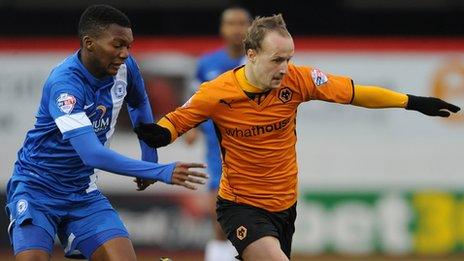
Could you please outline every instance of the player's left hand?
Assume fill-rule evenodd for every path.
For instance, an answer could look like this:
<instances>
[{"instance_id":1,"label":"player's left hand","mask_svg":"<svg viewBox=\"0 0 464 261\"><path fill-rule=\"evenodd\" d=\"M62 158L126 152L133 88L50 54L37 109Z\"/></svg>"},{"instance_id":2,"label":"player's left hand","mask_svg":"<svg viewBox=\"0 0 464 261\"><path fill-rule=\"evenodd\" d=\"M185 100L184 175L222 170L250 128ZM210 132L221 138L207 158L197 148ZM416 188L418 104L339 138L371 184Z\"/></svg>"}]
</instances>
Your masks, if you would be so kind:
<instances>
[{"instance_id":1,"label":"player's left hand","mask_svg":"<svg viewBox=\"0 0 464 261\"><path fill-rule=\"evenodd\" d=\"M189 189L193 190L197 190L196 184L205 185L205 181L208 177L208 175L202 172L190 170L190 168L206 168L206 165L201 163L194 163L176 162L176 165L173 171L171 180L171 184L182 186Z\"/></svg>"},{"instance_id":2,"label":"player's left hand","mask_svg":"<svg viewBox=\"0 0 464 261\"><path fill-rule=\"evenodd\" d=\"M148 187L156 182L156 180L151 180L145 179L137 178L133 180L137 185L137 191L142 191L146 189Z\"/></svg>"},{"instance_id":3,"label":"player's left hand","mask_svg":"<svg viewBox=\"0 0 464 261\"><path fill-rule=\"evenodd\" d=\"M406 107L407 110L415 110L420 112L426 115L431 116L450 117L451 112L456 113L461 109L458 106L448 103L438 98L432 97L425 97L410 95L408 93L408 103Z\"/></svg>"}]
</instances>

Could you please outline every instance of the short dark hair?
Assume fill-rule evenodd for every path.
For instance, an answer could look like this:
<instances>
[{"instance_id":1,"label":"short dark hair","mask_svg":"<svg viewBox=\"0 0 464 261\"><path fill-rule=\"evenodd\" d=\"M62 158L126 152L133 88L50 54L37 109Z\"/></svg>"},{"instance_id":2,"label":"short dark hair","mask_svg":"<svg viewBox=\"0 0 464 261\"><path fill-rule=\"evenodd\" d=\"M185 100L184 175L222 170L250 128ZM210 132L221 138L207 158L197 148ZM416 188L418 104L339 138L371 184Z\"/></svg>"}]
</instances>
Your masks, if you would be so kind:
<instances>
[{"instance_id":1,"label":"short dark hair","mask_svg":"<svg viewBox=\"0 0 464 261\"><path fill-rule=\"evenodd\" d=\"M224 17L227 12L232 11L240 11L244 13L248 18L248 19L251 24L252 18L252 17L249 11L243 7L237 5L233 5L223 10L222 14L221 12L220 20L221 24L224 20Z\"/></svg>"},{"instance_id":2,"label":"short dark hair","mask_svg":"<svg viewBox=\"0 0 464 261\"><path fill-rule=\"evenodd\" d=\"M79 21L78 28L78 35L81 40L85 35L98 36L98 34L112 24L116 24L125 27L131 28L131 23L128 17L124 13L117 9L111 6L107 5L103 5L92 5L87 8L82 14Z\"/></svg>"},{"instance_id":3,"label":"short dark hair","mask_svg":"<svg viewBox=\"0 0 464 261\"><path fill-rule=\"evenodd\" d=\"M267 17L256 17L253 21L251 25L248 29L244 40L245 50L252 49L258 51L261 49L261 44L264 38L268 32L274 31L278 33L283 36L291 36L286 27L286 24L281 14L277 14L279 15L275 15Z\"/></svg>"}]
</instances>

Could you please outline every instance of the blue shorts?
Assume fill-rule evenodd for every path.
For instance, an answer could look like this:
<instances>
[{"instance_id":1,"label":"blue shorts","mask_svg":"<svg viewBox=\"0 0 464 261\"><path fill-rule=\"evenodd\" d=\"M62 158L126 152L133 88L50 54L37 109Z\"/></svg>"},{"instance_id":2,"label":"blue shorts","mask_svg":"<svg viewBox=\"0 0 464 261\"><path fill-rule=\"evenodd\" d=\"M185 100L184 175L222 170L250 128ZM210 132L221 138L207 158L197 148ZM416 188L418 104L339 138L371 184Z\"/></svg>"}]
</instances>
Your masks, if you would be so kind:
<instances>
[{"instance_id":1,"label":"blue shorts","mask_svg":"<svg viewBox=\"0 0 464 261\"><path fill-rule=\"evenodd\" d=\"M118 237L129 237L127 230L118 215L111 206L108 200L98 191L93 191L94 196L89 198L86 194L85 201L71 204L65 200L60 200L52 197L48 198L44 197L42 193L37 197L31 197L29 193L20 193L9 200L6 209L10 217L10 223L8 230L15 255L23 251L33 249L39 249L51 254L55 237L57 235L64 249L65 257L84 258L89 259L95 250L109 240Z\"/></svg>"}]
</instances>

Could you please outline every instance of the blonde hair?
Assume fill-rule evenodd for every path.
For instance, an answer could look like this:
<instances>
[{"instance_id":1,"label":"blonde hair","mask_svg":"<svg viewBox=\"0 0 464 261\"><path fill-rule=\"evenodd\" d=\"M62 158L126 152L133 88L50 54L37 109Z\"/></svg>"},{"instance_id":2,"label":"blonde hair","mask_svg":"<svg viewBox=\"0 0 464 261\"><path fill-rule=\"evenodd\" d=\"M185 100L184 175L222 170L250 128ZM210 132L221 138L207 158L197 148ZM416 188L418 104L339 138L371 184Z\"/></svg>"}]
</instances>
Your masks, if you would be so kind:
<instances>
[{"instance_id":1,"label":"blonde hair","mask_svg":"<svg viewBox=\"0 0 464 261\"><path fill-rule=\"evenodd\" d=\"M286 24L281 14L271 16L267 17L256 17L253 21L250 27L248 29L244 41L245 50L252 49L257 51L261 48L261 44L264 38L268 32L274 31L278 33L283 36L291 36L286 27Z\"/></svg>"}]
</instances>

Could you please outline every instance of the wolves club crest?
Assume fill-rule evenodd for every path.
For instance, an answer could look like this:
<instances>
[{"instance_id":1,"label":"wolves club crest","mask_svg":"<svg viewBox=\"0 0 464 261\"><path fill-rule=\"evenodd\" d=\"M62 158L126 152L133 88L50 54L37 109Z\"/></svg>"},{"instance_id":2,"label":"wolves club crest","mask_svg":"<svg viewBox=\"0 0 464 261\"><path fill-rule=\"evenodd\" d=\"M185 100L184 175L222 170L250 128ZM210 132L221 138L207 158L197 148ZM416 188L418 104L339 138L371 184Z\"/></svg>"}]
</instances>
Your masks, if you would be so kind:
<instances>
[{"instance_id":1,"label":"wolves club crest","mask_svg":"<svg viewBox=\"0 0 464 261\"><path fill-rule=\"evenodd\" d=\"M284 103L286 103L290 101L292 99L292 95L293 93L291 89L287 87L283 87L279 92L278 96L280 100Z\"/></svg>"},{"instance_id":2,"label":"wolves club crest","mask_svg":"<svg viewBox=\"0 0 464 261\"><path fill-rule=\"evenodd\" d=\"M247 235L247 230L244 226L240 226L236 231L236 235L239 240L243 240Z\"/></svg>"}]
</instances>

